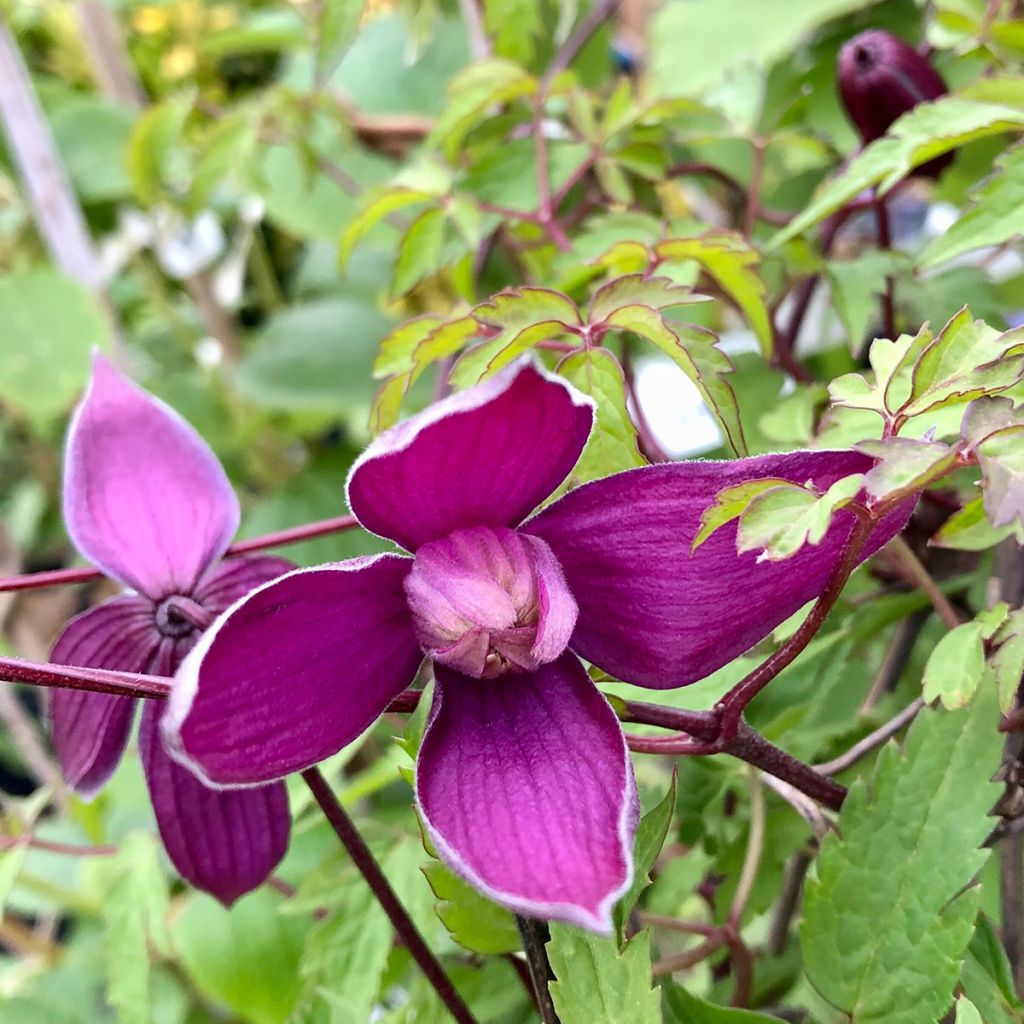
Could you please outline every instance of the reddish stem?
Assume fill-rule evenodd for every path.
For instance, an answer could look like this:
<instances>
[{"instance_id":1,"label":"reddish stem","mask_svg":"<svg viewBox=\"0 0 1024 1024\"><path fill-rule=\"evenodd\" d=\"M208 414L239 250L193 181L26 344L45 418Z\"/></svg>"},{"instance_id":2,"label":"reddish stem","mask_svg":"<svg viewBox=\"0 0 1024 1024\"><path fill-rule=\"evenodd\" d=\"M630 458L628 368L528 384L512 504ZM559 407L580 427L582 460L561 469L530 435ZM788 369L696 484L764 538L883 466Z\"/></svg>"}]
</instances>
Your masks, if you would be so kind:
<instances>
[{"instance_id":1,"label":"reddish stem","mask_svg":"<svg viewBox=\"0 0 1024 1024\"><path fill-rule=\"evenodd\" d=\"M270 548L296 543L352 528L359 525L354 516L346 515L293 527L241 541L228 548L225 557L232 557ZM91 582L105 577L101 570L91 566L82 566L20 575L0 579L0 592L8 592L52 586Z\"/></svg>"}]
</instances>

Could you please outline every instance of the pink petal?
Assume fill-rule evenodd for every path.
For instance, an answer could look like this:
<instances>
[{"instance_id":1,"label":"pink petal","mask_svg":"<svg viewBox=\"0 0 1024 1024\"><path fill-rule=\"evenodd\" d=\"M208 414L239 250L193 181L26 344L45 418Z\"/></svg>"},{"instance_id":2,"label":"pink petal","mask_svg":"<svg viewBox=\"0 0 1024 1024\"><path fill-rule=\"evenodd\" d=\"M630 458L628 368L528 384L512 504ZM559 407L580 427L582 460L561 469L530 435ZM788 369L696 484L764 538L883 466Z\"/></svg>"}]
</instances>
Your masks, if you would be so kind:
<instances>
[{"instance_id":1,"label":"pink petal","mask_svg":"<svg viewBox=\"0 0 1024 1024\"><path fill-rule=\"evenodd\" d=\"M67 443L64 482L64 517L75 547L110 575L155 600L172 593L188 594L204 571L225 551L237 529L240 514L237 499L220 464L197 432L174 411L120 374L100 353L95 354L90 386L72 420Z\"/></svg>"},{"instance_id":2,"label":"pink petal","mask_svg":"<svg viewBox=\"0 0 1024 1024\"><path fill-rule=\"evenodd\" d=\"M738 656L820 593L836 565L853 526L853 513L841 512L820 545L807 547L787 561L757 563L757 554L736 555L736 524L723 527L691 555L690 549L703 512L721 489L749 480L774 476L801 483L811 480L822 491L840 477L869 470L874 461L856 452L821 451L762 456L728 462L687 462L640 468L595 481L567 494L522 527L546 541L562 567L580 611L570 647L602 669L624 681L658 689L675 687L699 680ZM905 524L916 503L913 499L878 526L864 552L865 558L893 537Z\"/></svg>"},{"instance_id":3,"label":"pink petal","mask_svg":"<svg viewBox=\"0 0 1024 1024\"><path fill-rule=\"evenodd\" d=\"M413 560L395 555L383 555L295 571L264 585L239 600L209 628L179 668L163 725L171 755L214 786L250 785L276 779L315 764L354 739L378 717L389 702L411 682L423 657L415 638L402 586Z\"/></svg>"},{"instance_id":4,"label":"pink petal","mask_svg":"<svg viewBox=\"0 0 1024 1024\"><path fill-rule=\"evenodd\" d=\"M514 526L558 487L575 465L589 435L593 420L592 402L558 378L548 377L528 359L519 361L479 385L445 399L381 435L354 464L348 480L348 503L365 528L412 551L427 542L441 538L457 529L478 526Z\"/></svg>"},{"instance_id":5,"label":"pink petal","mask_svg":"<svg viewBox=\"0 0 1024 1024\"><path fill-rule=\"evenodd\" d=\"M196 601L215 614L220 614L237 600L258 586L294 570L295 564L277 556L257 555L256 556L234 557L219 562L200 580L193 595Z\"/></svg>"},{"instance_id":6,"label":"pink petal","mask_svg":"<svg viewBox=\"0 0 1024 1024\"><path fill-rule=\"evenodd\" d=\"M65 780L82 797L94 796L116 769L128 742L136 705L135 699L73 690L54 690L50 699L50 721L52 740ZM147 600L136 597L122 597L103 603L73 618L58 638L51 657L54 663L135 672L147 671L162 639L154 627L152 607Z\"/></svg>"},{"instance_id":7,"label":"pink petal","mask_svg":"<svg viewBox=\"0 0 1024 1024\"><path fill-rule=\"evenodd\" d=\"M605 934L611 930L611 907L632 881L632 839L637 807L632 769L624 738L615 714L574 655L567 654L531 673L478 681L436 665L437 694L420 752L416 777L416 796L431 839L441 858L461 876L496 901L527 915L572 922Z\"/></svg>"},{"instance_id":8,"label":"pink petal","mask_svg":"<svg viewBox=\"0 0 1024 1024\"><path fill-rule=\"evenodd\" d=\"M155 702L149 702L144 710L139 734L140 754L160 834L171 861L181 876L194 886L213 895L227 906L265 881L287 851L290 821L286 788L282 783L244 790L227 791L210 789L168 757L159 740L159 719L162 708Z\"/></svg>"}]
</instances>

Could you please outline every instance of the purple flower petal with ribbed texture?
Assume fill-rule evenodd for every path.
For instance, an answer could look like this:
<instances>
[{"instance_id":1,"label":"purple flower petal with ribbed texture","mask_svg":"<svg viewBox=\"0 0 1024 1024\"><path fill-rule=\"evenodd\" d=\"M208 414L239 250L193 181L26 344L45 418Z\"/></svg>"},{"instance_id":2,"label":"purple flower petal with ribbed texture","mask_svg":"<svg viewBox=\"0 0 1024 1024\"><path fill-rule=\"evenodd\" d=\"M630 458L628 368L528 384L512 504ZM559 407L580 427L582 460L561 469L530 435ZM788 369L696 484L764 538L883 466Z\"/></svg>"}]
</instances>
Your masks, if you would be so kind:
<instances>
[{"instance_id":1,"label":"purple flower petal with ribbed texture","mask_svg":"<svg viewBox=\"0 0 1024 1024\"><path fill-rule=\"evenodd\" d=\"M413 560L401 556L382 555L293 572L261 587L239 600L207 630L179 668L163 725L172 755L212 785L228 787L266 782L303 769L333 754L370 726L393 698L411 683L422 660L402 586Z\"/></svg>"},{"instance_id":2,"label":"purple flower petal with ribbed texture","mask_svg":"<svg viewBox=\"0 0 1024 1024\"><path fill-rule=\"evenodd\" d=\"M139 738L141 758L162 841L178 873L194 886L215 896L226 907L265 881L287 851L290 821L286 789L283 782L244 790L212 790L168 757L160 742L158 721L162 708L154 701L144 708Z\"/></svg>"},{"instance_id":3,"label":"purple flower petal with ribbed texture","mask_svg":"<svg viewBox=\"0 0 1024 1024\"><path fill-rule=\"evenodd\" d=\"M241 597L257 587L294 570L295 564L277 556L258 555L254 556L233 557L217 563L199 582L193 595L194 599L206 609L215 614L220 614Z\"/></svg>"},{"instance_id":4,"label":"purple flower petal with ribbed texture","mask_svg":"<svg viewBox=\"0 0 1024 1024\"><path fill-rule=\"evenodd\" d=\"M529 674L507 675L491 680L475 680L438 665L435 670L437 690L416 773L417 799L431 839L442 859L462 877L500 903L527 915L572 922L607 934L611 929L611 908L632 881L632 843L637 811L635 786L627 748L617 717L575 656L567 654Z\"/></svg>"},{"instance_id":5,"label":"purple flower petal with ribbed texture","mask_svg":"<svg viewBox=\"0 0 1024 1024\"><path fill-rule=\"evenodd\" d=\"M75 690L54 690L49 703L53 744L66 782L83 797L92 797L113 774L123 754L129 738L136 705L136 699ZM73 618L57 640L51 658L54 663L135 672L147 671L162 639L154 628L152 607L149 601L138 597L122 597L104 603Z\"/></svg>"},{"instance_id":6,"label":"purple flower petal with ribbed texture","mask_svg":"<svg viewBox=\"0 0 1024 1024\"><path fill-rule=\"evenodd\" d=\"M593 403L562 380L547 376L528 360L518 362L468 391L450 396L378 437L355 463L348 480L348 500L353 513L365 528L410 550L466 527L513 527L563 482L581 454L593 424Z\"/></svg>"},{"instance_id":7,"label":"purple flower petal with ribbed texture","mask_svg":"<svg viewBox=\"0 0 1024 1024\"><path fill-rule=\"evenodd\" d=\"M874 461L856 452L814 451L762 456L728 462L685 462L631 470L586 485L566 495L524 525L523 531L544 538L560 563L580 611L570 647L603 670L627 682L662 690L698 681L741 654L820 593L837 564L855 522L852 512L840 512L820 545L806 547L788 560L758 562L756 553L736 554L736 523L721 528L691 555L690 549L704 511L724 488L757 478L778 477L799 483L812 481L822 492L839 478L868 470ZM865 559L901 530L916 504L912 499L877 526L862 554Z\"/></svg>"},{"instance_id":8,"label":"purple flower petal with ribbed texture","mask_svg":"<svg viewBox=\"0 0 1024 1024\"><path fill-rule=\"evenodd\" d=\"M91 384L71 423L67 444L64 480L64 518L75 547L108 574L156 600L173 593L188 594L205 570L222 555L238 528L239 505L222 467L200 436L177 413L121 375L101 354L95 355Z\"/></svg>"}]
</instances>

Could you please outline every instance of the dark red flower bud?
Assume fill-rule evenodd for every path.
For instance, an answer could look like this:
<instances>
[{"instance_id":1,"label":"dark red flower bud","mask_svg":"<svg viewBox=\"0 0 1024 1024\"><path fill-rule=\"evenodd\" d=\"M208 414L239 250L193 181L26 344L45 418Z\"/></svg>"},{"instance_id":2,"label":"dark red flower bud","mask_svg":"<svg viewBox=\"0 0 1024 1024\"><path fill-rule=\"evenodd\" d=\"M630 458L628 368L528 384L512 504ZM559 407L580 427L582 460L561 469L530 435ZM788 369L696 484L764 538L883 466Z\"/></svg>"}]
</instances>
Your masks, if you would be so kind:
<instances>
[{"instance_id":1,"label":"dark red flower bud","mask_svg":"<svg viewBox=\"0 0 1024 1024\"><path fill-rule=\"evenodd\" d=\"M838 87L845 109L865 145L883 135L894 121L920 103L937 98L948 91L939 73L912 46L883 30L867 30L848 41L841 49L838 60ZM944 155L917 169L917 173L934 176L950 161L951 155Z\"/></svg>"}]
</instances>

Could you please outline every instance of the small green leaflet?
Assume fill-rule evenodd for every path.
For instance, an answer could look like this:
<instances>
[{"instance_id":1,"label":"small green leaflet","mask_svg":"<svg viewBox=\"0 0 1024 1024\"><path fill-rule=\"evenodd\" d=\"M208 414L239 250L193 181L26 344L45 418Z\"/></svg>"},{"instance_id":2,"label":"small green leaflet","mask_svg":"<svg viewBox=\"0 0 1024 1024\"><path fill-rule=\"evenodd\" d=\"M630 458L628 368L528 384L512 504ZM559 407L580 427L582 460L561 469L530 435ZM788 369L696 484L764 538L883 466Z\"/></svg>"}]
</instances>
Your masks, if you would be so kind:
<instances>
[{"instance_id":1,"label":"small green leaflet","mask_svg":"<svg viewBox=\"0 0 1024 1024\"><path fill-rule=\"evenodd\" d=\"M956 1001L956 1007L955 1024L983 1024L983 1020L974 1004L965 996L959 996Z\"/></svg>"},{"instance_id":2,"label":"small green leaflet","mask_svg":"<svg viewBox=\"0 0 1024 1024\"><path fill-rule=\"evenodd\" d=\"M333 73L357 33L363 13L364 4L359 0L324 0L320 7L316 45L315 78L317 89L322 88Z\"/></svg>"},{"instance_id":3,"label":"small green leaflet","mask_svg":"<svg viewBox=\"0 0 1024 1024\"><path fill-rule=\"evenodd\" d=\"M651 882L650 873L665 842L675 808L678 785L678 770L674 769L670 786L664 798L641 819L638 825L633 846L634 877L631 887L622 897L616 907L614 913L617 934L621 936L624 925L643 891Z\"/></svg>"},{"instance_id":4,"label":"small green leaflet","mask_svg":"<svg viewBox=\"0 0 1024 1024\"><path fill-rule=\"evenodd\" d=\"M1002 604L980 614L971 622L962 624L944 635L931 652L923 674L923 699L929 704L939 699L946 709L962 708L969 704L986 675L984 642L992 637L1007 619L1008 605Z\"/></svg>"},{"instance_id":5,"label":"small green leaflet","mask_svg":"<svg viewBox=\"0 0 1024 1024\"><path fill-rule=\"evenodd\" d=\"M966 995L978 1009L985 1024L1020 1024L1024 1018L1021 1004L1015 993L1013 971L996 929L990 919L980 913L964 961L960 982Z\"/></svg>"},{"instance_id":6,"label":"small green leaflet","mask_svg":"<svg viewBox=\"0 0 1024 1024\"><path fill-rule=\"evenodd\" d=\"M868 251L851 260L832 260L825 265L832 292L834 304L847 332L850 349L855 352L861 351L867 329L878 309L878 298L884 292L886 277L894 273L898 266L907 262L896 253L883 251Z\"/></svg>"},{"instance_id":7,"label":"small green leaflet","mask_svg":"<svg viewBox=\"0 0 1024 1024\"><path fill-rule=\"evenodd\" d=\"M566 356L558 365L558 372L582 392L593 398L596 404L595 425L586 447L573 472L573 480L582 483L646 464L638 448L636 432L627 408L625 382L622 369L612 353L602 348L592 348Z\"/></svg>"},{"instance_id":8,"label":"small green leaflet","mask_svg":"<svg viewBox=\"0 0 1024 1024\"><path fill-rule=\"evenodd\" d=\"M707 1002L691 994L680 985L668 980L662 986L667 1011L666 1024L769 1024L779 1019L750 1011L721 1007Z\"/></svg>"},{"instance_id":9,"label":"small green leaflet","mask_svg":"<svg viewBox=\"0 0 1024 1024\"><path fill-rule=\"evenodd\" d=\"M527 66L532 59L538 38L543 29L541 4L535 0L483 0L485 29L489 38L493 39L495 50L501 56Z\"/></svg>"},{"instance_id":10,"label":"small green leaflet","mask_svg":"<svg viewBox=\"0 0 1024 1024\"><path fill-rule=\"evenodd\" d=\"M1024 610L1016 610L1008 615L991 638L992 645L995 649L989 660L989 666L995 677L1001 711L1007 713L1012 708L1020 681L1024 672Z\"/></svg>"},{"instance_id":11,"label":"small green leaflet","mask_svg":"<svg viewBox=\"0 0 1024 1024\"><path fill-rule=\"evenodd\" d=\"M951 1004L962 957L972 934L979 896L977 888L967 888L989 854L979 848L990 827L985 817L996 793L989 779L1000 760L1001 742L995 728L997 713L994 688L983 686L971 708L953 712L923 711L910 729L902 753L894 742L881 751L873 779L855 781L843 806L838 833L830 833L823 842L815 877L808 879L801 936L807 973L816 990L857 1024L918 1024L937 1021Z\"/></svg>"},{"instance_id":12,"label":"small green leaflet","mask_svg":"<svg viewBox=\"0 0 1024 1024\"><path fill-rule=\"evenodd\" d=\"M437 914L454 941L473 952L484 954L502 954L520 950L522 942L514 917L509 911L492 902L450 871L438 861L432 860L421 867L438 902L436 906Z\"/></svg>"},{"instance_id":13,"label":"small green leaflet","mask_svg":"<svg viewBox=\"0 0 1024 1024\"><path fill-rule=\"evenodd\" d=\"M437 197L428 192L407 188L397 188L390 186L367 191L360 210L352 219L342 236L339 248L339 258L342 268L346 266L353 249L381 220L406 207L436 200Z\"/></svg>"},{"instance_id":14,"label":"small green leaflet","mask_svg":"<svg viewBox=\"0 0 1024 1024\"><path fill-rule=\"evenodd\" d=\"M992 433L976 446L976 451L982 473L985 510L990 523L996 528L1008 526L1016 522L1024 526L1024 424L1017 424Z\"/></svg>"},{"instance_id":15,"label":"small green leaflet","mask_svg":"<svg viewBox=\"0 0 1024 1024\"><path fill-rule=\"evenodd\" d=\"M552 999L562 1024L662 1024L659 992L651 987L650 962L650 933L643 930L629 942L621 953L615 939L601 937L572 926L551 924L551 938L546 948L552 969L557 979L550 984Z\"/></svg>"},{"instance_id":16,"label":"small green leaflet","mask_svg":"<svg viewBox=\"0 0 1024 1024\"><path fill-rule=\"evenodd\" d=\"M779 478L765 478L758 480L750 481L724 489L716 495L715 503L707 507L702 514L699 529L692 543L691 552L695 551L717 530L728 523L740 517L755 496L768 489L783 486L791 486L789 481Z\"/></svg>"},{"instance_id":17,"label":"small green leaflet","mask_svg":"<svg viewBox=\"0 0 1024 1024\"><path fill-rule=\"evenodd\" d=\"M990 524L985 513L983 496L979 496L966 504L949 518L928 542L932 546L957 550L979 551L991 548L1016 531L1019 540L1024 544L1024 533L1018 523L996 529Z\"/></svg>"},{"instance_id":18,"label":"small green leaflet","mask_svg":"<svg viewBox=\"0 0 1024 1024\"><path fill-rule=\"evenodd\" d=\"M872 503L878 503L904 492L909 493L944 475L955 463L958 454L950 446L937 442L922 441L899 437L891 437L884 440L863 442L855 447L878 460L864 478L865 488Z\"/></svg>"}]
</instances>

